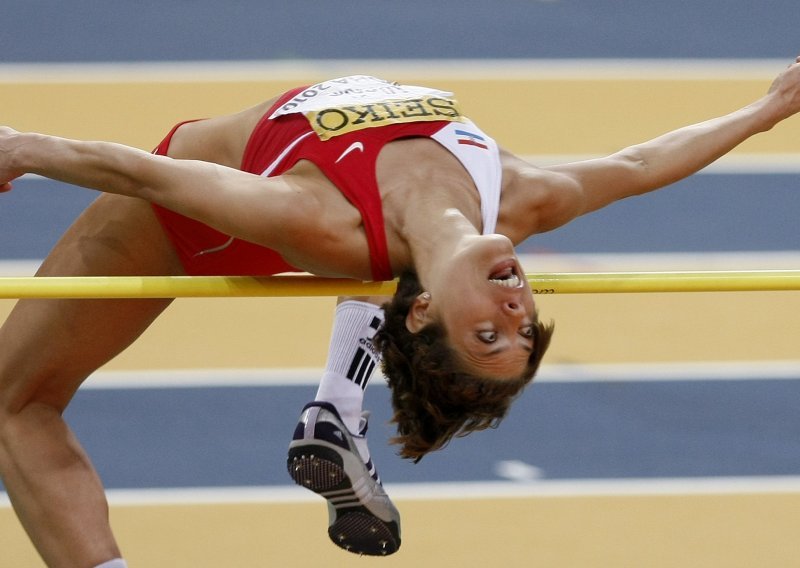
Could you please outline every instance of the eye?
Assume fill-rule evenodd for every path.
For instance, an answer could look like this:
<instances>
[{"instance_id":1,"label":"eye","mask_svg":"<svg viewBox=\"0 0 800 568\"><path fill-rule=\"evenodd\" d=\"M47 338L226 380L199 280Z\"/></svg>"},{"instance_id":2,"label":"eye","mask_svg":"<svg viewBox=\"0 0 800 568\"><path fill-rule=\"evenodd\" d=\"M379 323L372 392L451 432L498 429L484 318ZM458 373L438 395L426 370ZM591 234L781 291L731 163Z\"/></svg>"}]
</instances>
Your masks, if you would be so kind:
<instances>
[{"instance_id":1,"label":"eye","mask_svg":"<svg viewBox=\"0 0 800 568\"><path fill-rule=\"evenodd\" d=\"M518 332L522 337L527 338L532 338L533 336L533 326L531 325L527 325L522 327L521 327Z\"/></svg>"},{"instance_id":2,"label":"eye","mask_svg":"<svg viewBox=\"0 0 800 568\"><path fill-rule=\"evenodd\" d=\"M497 338L497 335L495 331L480 331L477 335L480 341L484 343L490 344L495 342Z\"/></svg>"}]
</instances>

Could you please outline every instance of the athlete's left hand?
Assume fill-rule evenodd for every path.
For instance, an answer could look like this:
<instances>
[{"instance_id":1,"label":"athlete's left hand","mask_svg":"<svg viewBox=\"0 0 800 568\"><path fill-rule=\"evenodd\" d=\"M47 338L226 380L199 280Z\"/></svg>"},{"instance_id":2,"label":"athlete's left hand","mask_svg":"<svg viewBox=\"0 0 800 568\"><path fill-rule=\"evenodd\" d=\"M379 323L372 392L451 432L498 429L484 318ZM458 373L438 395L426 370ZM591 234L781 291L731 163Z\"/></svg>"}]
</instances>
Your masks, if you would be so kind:
<instances>
[{"instance_id":1,"label":"athlete's left hand","mask_svg":"<svg viewBox=\"0 0 800 568\"><path fill-rule=\"evenodd\" d=\"M12 189L11 181L22 175L23 172L13 170L11 164L11 158L13 146L13 139L20 133L10 127L0 126L0 192L6 192Z\"/></svg>"}]
</instances>

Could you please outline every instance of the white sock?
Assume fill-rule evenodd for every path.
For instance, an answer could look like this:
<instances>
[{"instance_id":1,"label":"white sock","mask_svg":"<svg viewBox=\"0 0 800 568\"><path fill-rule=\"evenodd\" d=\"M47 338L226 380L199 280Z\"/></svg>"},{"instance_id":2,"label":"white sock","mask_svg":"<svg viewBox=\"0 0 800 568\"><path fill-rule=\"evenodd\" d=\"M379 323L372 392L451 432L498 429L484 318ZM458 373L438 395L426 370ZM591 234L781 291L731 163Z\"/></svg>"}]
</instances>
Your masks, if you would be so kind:
<instances>
[{"instance_id":1,"label":"white sock","mask_svg":"<svg viewBox=\"0 0 800 568\"><path fill-rule=\"evenodd\" d=\"M95 568L127 568L127 563L122 558L117 558L112 560L108 561L96 566Z\"/></svg>"},{"instance_id":2,"label":"white sock","mask_svg":"<svg viewBox=\"0 0 800 568\"><path fill-rule=\"evenodd\" d=\"M373 337L383 321L383 312L381 308L369 303L353 300L349 300L339 304L336 309L331 339L325 371L321 379L315 400L329 402L337 408L345 425L351 433L358 434L362 411L364 391L380 359L372 343ZM365 462L369 459L366 440L354 439Z\"/></svg>"}]
</instances>

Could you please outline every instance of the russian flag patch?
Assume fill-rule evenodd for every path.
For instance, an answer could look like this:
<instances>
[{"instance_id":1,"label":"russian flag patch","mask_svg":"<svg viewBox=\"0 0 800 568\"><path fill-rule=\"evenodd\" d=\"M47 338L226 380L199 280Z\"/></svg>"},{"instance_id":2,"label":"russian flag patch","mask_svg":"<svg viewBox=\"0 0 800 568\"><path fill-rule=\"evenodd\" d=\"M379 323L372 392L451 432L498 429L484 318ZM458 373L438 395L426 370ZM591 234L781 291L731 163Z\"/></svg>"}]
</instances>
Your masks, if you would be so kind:
<instances>
[{"instance_id":1,"label":"russian flag patch","mask_svg":"<svg viewBox=\"0 0 800 568\"><path fill-rule=\"evenodd\" d=\"M477 134L465 130L455 129L455 133L457 137L457 142L458 144L475 146L484 149L488 149L488 147L485 143L486 139Z\"/></svg>"}]
</instances>

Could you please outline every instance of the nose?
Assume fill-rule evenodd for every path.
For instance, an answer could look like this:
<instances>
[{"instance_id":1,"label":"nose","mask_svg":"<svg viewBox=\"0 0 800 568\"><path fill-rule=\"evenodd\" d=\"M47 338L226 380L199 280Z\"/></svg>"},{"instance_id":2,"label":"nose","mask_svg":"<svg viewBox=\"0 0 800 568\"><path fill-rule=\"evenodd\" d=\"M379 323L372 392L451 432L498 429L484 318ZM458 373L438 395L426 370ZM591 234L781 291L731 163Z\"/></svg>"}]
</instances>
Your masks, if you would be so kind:
<instances>
[{"instance_id":1,"label":"nose","mask_svg":"<svg viewBox=\"0 0 800 568\"><path fill-rule=\"evenodd\" d=\"M502 308L504 311L510 315L514 315L522 311L522 307L520 303L512 301L508 301L503 303Z\"/></svg>"}]
</instances>

